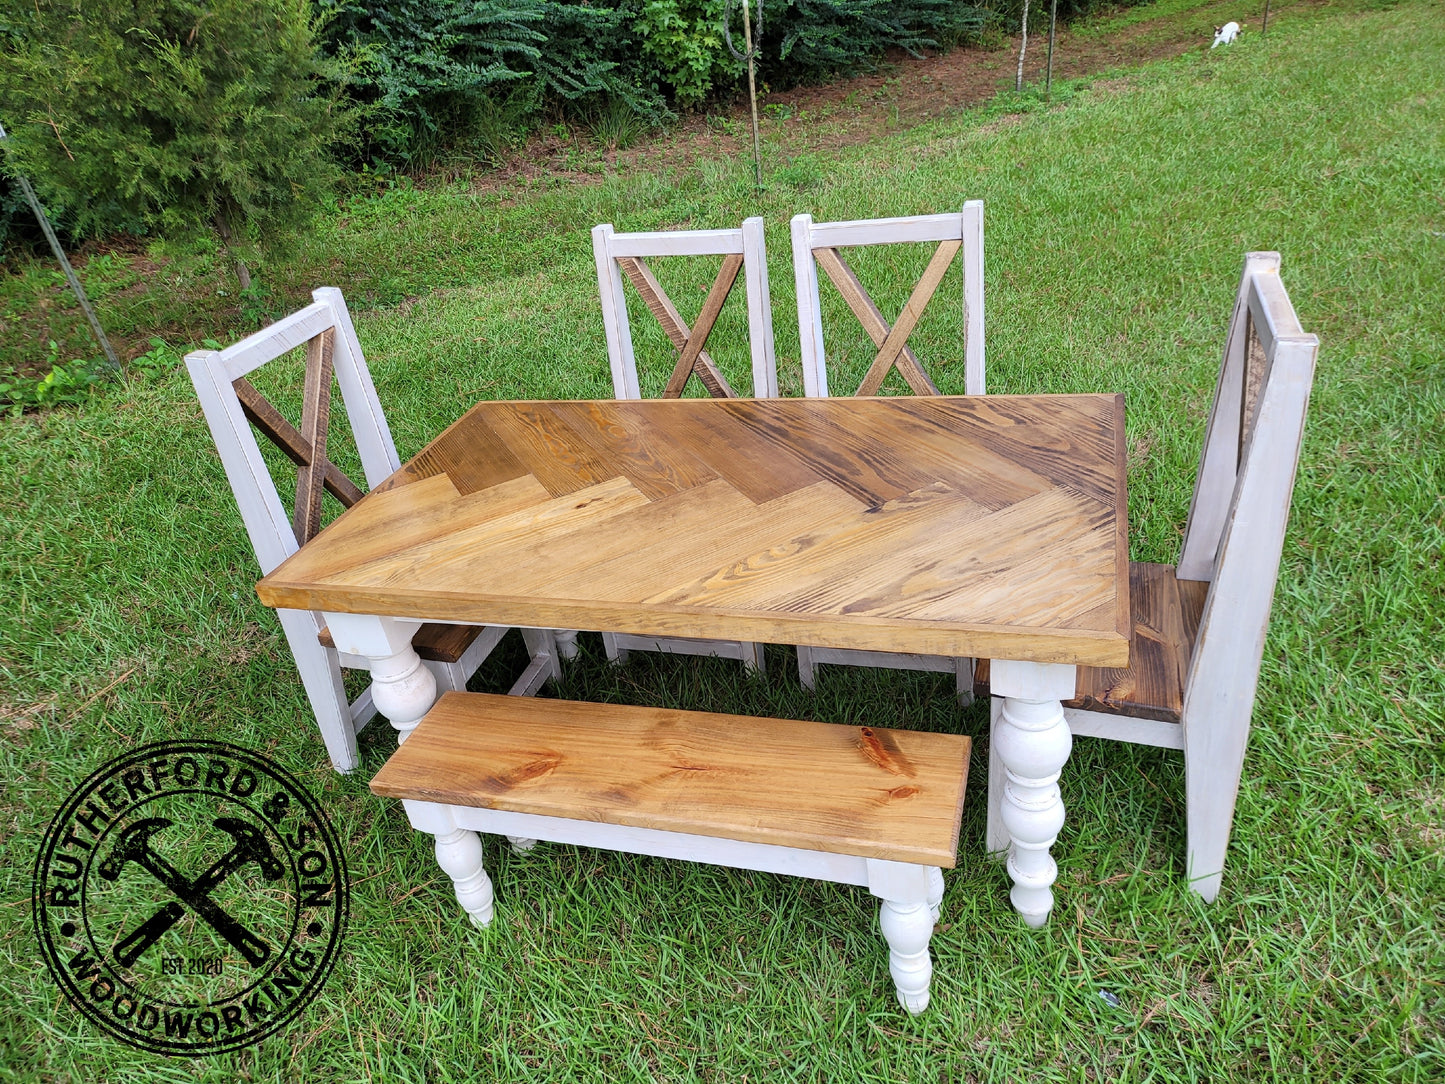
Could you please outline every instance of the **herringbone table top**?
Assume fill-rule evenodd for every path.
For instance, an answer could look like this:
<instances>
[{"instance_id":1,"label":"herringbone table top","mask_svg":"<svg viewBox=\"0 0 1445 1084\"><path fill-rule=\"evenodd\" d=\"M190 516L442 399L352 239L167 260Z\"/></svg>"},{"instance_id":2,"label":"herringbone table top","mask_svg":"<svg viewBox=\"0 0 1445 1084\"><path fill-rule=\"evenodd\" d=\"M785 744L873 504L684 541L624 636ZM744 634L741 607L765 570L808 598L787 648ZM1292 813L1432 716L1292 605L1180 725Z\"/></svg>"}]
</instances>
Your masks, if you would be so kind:
<instances>
[{"instance_id":1,"label":"herringbone table top","mask_svg":"<svg viewBox=\"0 0 1445 1084\"><path fill-rule=\"evenodd\" d=\"M1122 395L1000 396L519 402L482 402L257 585L268 606L471 622L1115 666L1127 664L1130 626Z\"/></svg>"}]
</instances>

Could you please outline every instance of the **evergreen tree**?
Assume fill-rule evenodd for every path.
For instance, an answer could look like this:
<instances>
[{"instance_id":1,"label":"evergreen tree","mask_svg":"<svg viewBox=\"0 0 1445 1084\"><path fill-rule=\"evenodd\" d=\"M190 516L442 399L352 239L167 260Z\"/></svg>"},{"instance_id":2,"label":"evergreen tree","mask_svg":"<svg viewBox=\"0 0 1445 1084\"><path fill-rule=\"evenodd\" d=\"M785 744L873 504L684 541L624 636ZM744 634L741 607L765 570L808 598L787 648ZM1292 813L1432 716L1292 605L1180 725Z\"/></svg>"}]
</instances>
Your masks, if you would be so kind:
<instances>
[{"instance_id":1,"label":"evergreen tree","mask_svg":"<svg viewBox=\"0 0 1445 1084\"><path fill-rule=\"evenodd\" d=\"M318 207L335 173L327 150L346 128L347 118L334 100L316 52L308 0L5 0L9 10L0 22L0 101L16 165L32 177L50 205L83 236L121 229L187 236L213 228L236 261L243 288L250 283L245 261L257 246L302 223Z\"/></svg>"}]
</instances>

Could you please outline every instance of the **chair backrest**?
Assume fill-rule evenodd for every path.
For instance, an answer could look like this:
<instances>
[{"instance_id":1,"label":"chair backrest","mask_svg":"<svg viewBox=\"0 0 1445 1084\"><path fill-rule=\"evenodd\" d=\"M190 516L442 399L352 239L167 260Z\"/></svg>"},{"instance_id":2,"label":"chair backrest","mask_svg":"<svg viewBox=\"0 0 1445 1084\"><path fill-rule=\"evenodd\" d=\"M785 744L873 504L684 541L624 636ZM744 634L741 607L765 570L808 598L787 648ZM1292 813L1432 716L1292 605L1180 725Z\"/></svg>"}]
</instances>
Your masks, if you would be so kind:
<instances>
[{"instance_id":1,"label":"chair backrest","mask_svg":"<svg viewBox=\"0 0 1445 1084\"><path fill-rule=\"evenodd\" d=\"M745 277L754 397L776 397L778 392L762 217L752 217L736 229L617 233L611 224L598 224L592 233L607 344L616 397L635 400L642 397L634 353L622 277L625 273L680 354L662 396L679 398L689 377L695 374L712 397L737 397L704 346L741 269ZM723 255L722 267L693 326L689 328L645 261L649 257Z\"/></svg>"},{"instance_id":2,"label":"chair backrest","mask_svg":"<svg viewBox=\"0 0 1445 1084\"><path fill-rule=\"evenodd\" d=\"M314 303L221 351L198 351L187 355L186 363L263 574L267 574L321 529L323 491L330 492L346 508L358 501L363 492L329 460L327 446L332 376L339 386L368 487L375 486L400 467L399 460L340 290L324 287L313 292ZM256 369L304 345L307 353L300 427L292 425L247 379ZM275 443L298 468L294 513L288 518L251 426Z\"/></svg>"},{"instance_id":3,"label":"chair backrest","mask_svg":"<svg viewBox=\"0 0 1445 1084\"><path fill-rule=\"evenodd\" d=\"M1177 574L1180 579L1211 582L1185 681L1184 718L1202 709L1251 711L1280 561L1318 349L1317 337L1304 333L1279 276L1279 253L1248 253L1230 325L1208 425Z\"/></svg>"},{"instance_id":4,"label":"chair backrest","mask_svg":"<svg viewBox=\"0 0 1445 1084\"><path fill-rule=\"evenodd\" d=\"M963 302L965 321L965 393L985 394L983 271L983 202L968 201L960 213L815 224L809 214L798 214L791 220L794 269L796 283L805 396L829 395L817 269L820 265L879 350L855 395L876 395L895 366L914 394L938 394L938 389L906 342L957 253L962 252ZM841 248L907 242L939 242L938 247L895 323L891 327L841 255Z\"/></svg>"}]
</instances>

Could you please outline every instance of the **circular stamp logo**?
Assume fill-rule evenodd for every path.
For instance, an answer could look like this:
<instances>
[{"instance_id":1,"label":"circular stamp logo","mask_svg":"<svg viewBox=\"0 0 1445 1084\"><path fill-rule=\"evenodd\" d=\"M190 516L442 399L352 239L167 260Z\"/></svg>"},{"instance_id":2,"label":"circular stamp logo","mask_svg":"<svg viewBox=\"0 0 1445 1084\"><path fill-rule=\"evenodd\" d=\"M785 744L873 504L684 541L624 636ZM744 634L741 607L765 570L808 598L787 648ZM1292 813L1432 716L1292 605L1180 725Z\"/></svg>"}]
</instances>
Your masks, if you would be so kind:
<instances>
[{"instance_id":1,"label":"circular stamp logo","mask_svg":"<svg viewBox=\"0 0 1445 1084\"><path fill-rule=\"evenodd\" d=\"M347 873L336 834L311 795L283 770L253 752L218 742L178 741L146 745L112 761L86 779L59 809L44 838L34 871L33 915L46 965L68 999L92 1021L129 1044L157 1053L192 1056L232 1050L257 1042L293 1019L318 992L335 963L347 919Z\"/></svg>"}]
</instances>

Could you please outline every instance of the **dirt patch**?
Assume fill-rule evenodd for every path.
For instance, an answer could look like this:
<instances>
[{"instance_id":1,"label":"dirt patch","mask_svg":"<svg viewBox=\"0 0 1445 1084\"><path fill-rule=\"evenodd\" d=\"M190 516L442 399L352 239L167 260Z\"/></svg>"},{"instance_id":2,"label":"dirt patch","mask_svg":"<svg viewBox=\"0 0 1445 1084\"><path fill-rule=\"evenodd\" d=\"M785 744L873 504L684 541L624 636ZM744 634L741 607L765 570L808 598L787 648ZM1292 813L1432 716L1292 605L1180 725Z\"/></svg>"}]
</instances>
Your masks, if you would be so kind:
<instances>
[{"instance_id":1,"label":"dirt patch","mask_svg":"<svg viewBox=\"0 0 1445 1084\"><path fill-rule=\"evenodd\" d=\"M1015 35L992 48L968 47L918 58L895 50L875 72L828 84L759 95L760 127L764 139L785 158L800 153L834 151L981 105L1014 86L1019 40ZM687 167L698 160L751 154L749 111L745 99L726 108L684 117L664 135L578 168L578 151L585 134L550 132L533 138L498 171L475 179L479 189L495 190L545 178L584 182L600 180L603 173ZM1185 20L1146 21L1110 34L1061 32L1054 46L1053 79L1076 79L1172 57L1210 45L1210 9L1201 9ZM1047 65L1047 36L1031 36L1025 60L1025 83L1043 83ZM1115 93L1129 86L1128 77L1112 77L1095 88Z\"/></svg>"}]
</instances>

